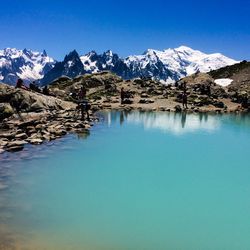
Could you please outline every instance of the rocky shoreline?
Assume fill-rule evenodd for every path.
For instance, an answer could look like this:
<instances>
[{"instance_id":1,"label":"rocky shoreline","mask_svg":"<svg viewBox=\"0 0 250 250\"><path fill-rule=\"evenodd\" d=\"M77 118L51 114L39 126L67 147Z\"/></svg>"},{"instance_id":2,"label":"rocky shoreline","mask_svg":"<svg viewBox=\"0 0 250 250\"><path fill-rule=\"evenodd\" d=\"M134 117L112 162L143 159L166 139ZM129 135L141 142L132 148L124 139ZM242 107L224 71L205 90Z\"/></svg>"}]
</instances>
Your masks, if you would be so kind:
<instances>
[{"instance_id":1,"label":"rocky shoreline","mask_svg":"<svg viewBox=\"0 0 250 250\"><path fill-rule=\"evenodd\" d=\"M14 152L22 150L27 143L38 145L44 143L42 142L51 141L60 138L65 135L69 133L88 133L89 129L93 126L95 122L98 122L98 118L91 115L89 120L82 121L79 116L77 118L75 115L76 112L67 110L67 111L44 112L41 114L27 114L23 122L17 118L17 119L5 121L1 126L0 139L0 153L6 151L10 152Z\"/></svg>"},{"instance_id":2,"label":"rocky shoreline","mask_svg":"<svg viewBox=\"0 0 250 250\"><path fill-rule=\"evenodd\" d=\"M26 144L33 144L37 145L47 141L55 140L69 133L86 132L99 120L93 114L99 110L123 110L130 111L135 110L143 112L149 111L170 112L201 113L247 113L250 109L250 105L242 108L242 100L250 94L244 90L244 91L219 86L214 83L214 79L207 74L199 74L184 78L174 85L164 85L159 82L148 79L144 79L124 80L117 76L109 72L103 72L101 73L81 76L71 79L67 77L63 77L53 82L49 87L51 95L47 96L40 93L15 88L4 84L0 84L0 154L6 151L13 152L22 150ZM89 120L82 120L76 104L72 98L71 94L79 90L82 85L88 90L87 97L91 105L90 116ZM188 109L183 109L181 95L183 91L183 83L188 94ZM127 96L121 105L120 92L123 87L125 89Z\"/></svg>"}]
</instances>

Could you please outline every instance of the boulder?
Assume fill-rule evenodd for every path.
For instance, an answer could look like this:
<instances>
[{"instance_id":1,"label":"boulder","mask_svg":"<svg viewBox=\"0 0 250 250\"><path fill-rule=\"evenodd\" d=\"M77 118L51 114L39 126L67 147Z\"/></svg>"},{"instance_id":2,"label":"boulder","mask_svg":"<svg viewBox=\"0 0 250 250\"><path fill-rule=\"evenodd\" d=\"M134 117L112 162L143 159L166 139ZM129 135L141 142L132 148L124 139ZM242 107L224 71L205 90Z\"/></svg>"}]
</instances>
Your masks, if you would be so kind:
<instances>
[{"instance_id":1,"label":"boulder","mask_svg":"<svg viewBox=\"0 0 250 250\"><path fill-rule=\"evenodd\" d=\"M47 96L40 93L30 91L21 89L17 89L11 86L4 84L0 84L0 103L6 103L9 105L1 104L0 111L7 110L2 114L13 114L13 110L20 111L30 112L44 111L46 110L73 109L77 106L73 103L63 101L52 96Z\"/></svg>"},{"instance_id":2,"label":"boulder","mask_svg":"<svg viewBox=\"0 0 250 250\"><path fill-rule=\"evenodd\" d=\"M0 120L2 120L11 116L14 114L14 110L13 109L9 103L0 103Z\"/></svg>"},{"instance_id":3,"label":"boulder","mask_svg":"<svg viewBox=\"0 0 250 250\"><path fill-rule=\"evenodd\" d=\"M213 104L215 107L220 108L225 108L225 104L221 101L214 101Z\"/></svg>"},{"instance_id":4,"label":"boulder","mask_svg":"<svg viewBox=\"0 0 250 250\"><path fill-rule=\"evenodd\" d=\"M14 152L23 150L25 144L26 146L27 142L25 141L18 140L16 141L12 141L7 144L4 149L9 152Z\"/></svg>"},{"instance_id":5,"label":"boulder","mask_svg":"<svg viewBox=\"0 0 250 250\"><path fill-rule=\"evenodd\" d=\"M43 140L41 139L30 139L29 141L31 144L38 145L43 143Z\"/></svg>"},{"instance_id":6,"label":"boulder","mask_svg":"<svg viewBox=\"0 0 250 250\"><path fill-rule=\"evenodd\" d=\"M174 106L175 112L180 113L178 112L182 112L182 109L180 105L176 105L175 108Z\"/></svg>"},{"instance_id":7,"label":"boulder","mask_svg":"<svg viewBox=\"0 0 250 250\"><path fill-rule=\"evenodd\" d=\"M21 134L16 134L15 137L15 139L19 139L24 140L28 138L27 134L25 133L19 133Z\"/></svg>"}]
</instances>

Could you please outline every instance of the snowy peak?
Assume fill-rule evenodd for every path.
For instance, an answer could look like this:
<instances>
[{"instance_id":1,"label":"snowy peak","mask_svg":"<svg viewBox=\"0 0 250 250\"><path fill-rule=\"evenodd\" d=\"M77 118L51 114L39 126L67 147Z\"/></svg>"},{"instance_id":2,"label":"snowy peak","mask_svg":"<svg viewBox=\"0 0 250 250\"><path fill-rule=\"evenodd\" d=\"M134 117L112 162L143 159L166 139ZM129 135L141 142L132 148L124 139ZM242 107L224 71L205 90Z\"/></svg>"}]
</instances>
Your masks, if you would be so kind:
<instances>
[{"instance_id":1,"label":"snowy peak","mask_svg":"<svg viewBox=\"0 0 250 250\"><path fill-rule=\"evenodd\" d=\"M46 51L41 52L36 52L26 49L22 50L7 48L0 51L0 81L12 84L14 84L19 77L27 81L39 80L43 84L47 84L59 77L63 75L74 77L81 74L101 72L102 71L110 71L120 76L125 79L130 79L138 77L150 77L165 83L172 83L188 75L198 72L206 72L237 63L238 62L219 53L209 54L204 53L186 46L181 46L177 48L161 50L148 49L142 54L129 56L125 59L120 57L112 51L108 50L102 54L92 51L80 57L75 49L67 55L62 62L56 62L47 55Z\"/></svg>"},{"instance_id":2,"label":"snowy peak","mask_svg":"<svg viewBox=\"0 0 250 250\"><path fill-rule=\"evenodd\" d=\"M21 78L28 82L28 81L32 81L41 79L46 73L52 69L55 62L52 58L48 57L45 51L42 53L26 49L22 50L19 50L15 48L7 48L0 51L0 81L14 85L17 79L17 78Z\"/></svg>"},{"instance_id":3,"label":"snowy peak","mask_svg":"<svg viewBox=\"0 0 250 250\"><path fill-rule=\"evenodd\" d=\"M71 78L73 78L79 75L86 73L84 70L84 67L79 55L76 50L73 50L73 51L66 55L63 61L61 62L57 62L51 70L42 78L40 82L43 85L47 85L45 84L50 83L54 80L62 76L67 76Z\"/></svg>"},{"instance_id":4,"label":"snowy peak","mask_svg":"<svg viewBox=\"0 0 250 250\"><path fill-rule=\"evenodd\" d=\"M157 79L167 82L171 80L175 81L182 77L192 74L198 71L202 72L206 72L237 63L238 62L225 56L219 53L211 54L206 54L197 50L193 50L193 49L186 46L181 46L174 49L167 49L162 51L150 49L145 52L141 55L135 56L130 56L125 59L125 63L131 68L139 70L143 72L146 68L150 72L144 72L148 75L153 75ZM161 68L157 67L157 65L161 65ZM162 72L168 72L166 74Z\"/></svg>"}]
</instances>

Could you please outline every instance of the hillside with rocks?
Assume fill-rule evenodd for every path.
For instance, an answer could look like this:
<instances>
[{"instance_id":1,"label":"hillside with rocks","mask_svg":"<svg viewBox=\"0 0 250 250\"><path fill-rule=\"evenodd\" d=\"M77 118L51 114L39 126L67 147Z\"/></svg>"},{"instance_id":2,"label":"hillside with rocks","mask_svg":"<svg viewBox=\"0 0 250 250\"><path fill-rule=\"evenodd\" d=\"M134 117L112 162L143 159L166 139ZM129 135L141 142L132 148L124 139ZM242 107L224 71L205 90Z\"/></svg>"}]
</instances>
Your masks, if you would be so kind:
<instances>
[{"instance_id":1,"label":"hillside with rocks","mask_svg":"<svg viewBox=\"0 0 250 250\"><path fill-rule=\"evenodd\" d=\"M246 95L250 96L250 62L244 61L243 62L230 66L224 67L220 69L213 71L209 72L209 76L210 75L215 79L223 78L227 78L232 79L232 83L228 86L228 91L234 93L236 99L238 98L242 99L242 96Z\"/></svg>"},{"instance_id":2,"label":"hillside with rocks","mask_svg":"<svg viewBox=\"0 0 250 250\"><path fill-rule=\"evenodd\" d=\"M63 136L70 132L89 133L88 130L93 124L92 123L96 120L90 112L90 120L81 121L81 114L76 109L76 104L72 102L68 102L56 97L43 95L43 94L21 89L15 89L14 87L4 84L0 84L0 153L6 151L12 152L22 150L26 144L40 144L44 142L54 140Z\"/></svg>"},{"instance_id":3,"label":"hillside with rocks","mask_svg":"<svg viewBox=\"0 0 250 250\"><path fill-rule=\"evenodd\" d=\"M182 99L181 96L183 92L183 82L185 82L188 94L188 98L189 110L186 112L198 112L209 111L228 112L237 109L240 103L233 101L227 88L221 86L216 84L211 76L205 73L200 73L184 78L176 83L175 85L163 85L161 82L149 79L143 79L139 78L131 80L125 80L110 72L101 72L103 73L98 73L80 76L72 79L71 78L63 77L56 80L50 85L50 91L55 95L66 100L71 100L73 93L79 91L80 87L83 86L88 90L87 97L96 110L108 108L111 109L120 109L124 108L129 109L150 110L175 111L177 105L180 112L181 108ZM120 92L123 87L128 94L127 103L120 104Z\"/></svg>"}]
</instances>

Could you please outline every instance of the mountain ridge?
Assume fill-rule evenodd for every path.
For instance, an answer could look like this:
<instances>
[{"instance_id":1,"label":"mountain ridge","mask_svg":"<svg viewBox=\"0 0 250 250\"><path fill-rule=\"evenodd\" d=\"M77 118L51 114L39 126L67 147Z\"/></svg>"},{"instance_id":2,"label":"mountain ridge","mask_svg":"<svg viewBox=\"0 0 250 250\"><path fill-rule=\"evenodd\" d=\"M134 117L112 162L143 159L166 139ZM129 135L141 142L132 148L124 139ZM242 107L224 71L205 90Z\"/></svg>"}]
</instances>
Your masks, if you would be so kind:
<instances>
[{"instance_id":1,"label":"mountain ridge","mask_svg":"<svg viewBox=\"0 0 250 250\"><path fill-rule=\"evenodd\" d=\"M0 50L0 81L7 83L11 85L14 85L17 79L17 78L21 78L29 82L43 78L44 75L52 69L55 62L55 60L47 55L46 51L40 52L30 50L26 49L21 50L14 48L5 48L4 50Z\"/></svg>"},{"instance_id":2,"label":"mountain ridge","mask_svg":"<svg viewBox=\"0 0 250 250\"><path fill-rule=\"evenodd\" d=\"M95 51L91 51L84 55L79 55L76 50L71 52L65 56L63 61L58 62L48 56L46 52L35 52L26 49L22 50L12 49L7 49L0 51L0 81L13 84L14 80L19 77L27 81L38 80L43 85L48 84L57 78L64 75L70 77L74 77L78 75L89 73L95 73L103 71L110 71L125 79L130 79L140 77L153 78L164 83L172 83L188 75L198 72L207 72L238 63L238 61L234 60L219 53L207 54L197 50L184 46L177 47L179 48L160 50L149 49L140 55L133 55L123 58L117 54L110 50L99 54ZM16 59L22 62L15 64ZM37 56L40 60L35 60Z\"/></svg>"}]
</instances>

